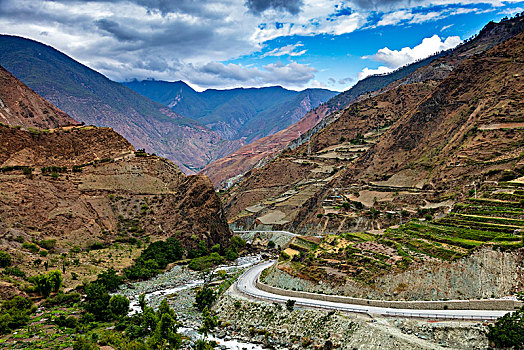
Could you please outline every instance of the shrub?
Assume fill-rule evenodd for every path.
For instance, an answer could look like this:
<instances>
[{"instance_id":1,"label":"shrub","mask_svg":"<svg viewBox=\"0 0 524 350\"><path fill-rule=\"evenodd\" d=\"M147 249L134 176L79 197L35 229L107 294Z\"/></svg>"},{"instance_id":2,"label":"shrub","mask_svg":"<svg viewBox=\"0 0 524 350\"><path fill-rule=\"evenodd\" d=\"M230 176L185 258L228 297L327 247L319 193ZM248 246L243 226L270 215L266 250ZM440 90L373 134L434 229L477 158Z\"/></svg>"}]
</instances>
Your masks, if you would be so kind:
<instances>
[{"instance_id":1,"label":"shrub","mask_svg":"<svg viewBox=\"0 0 524 350\"><path fill-rule=\"evenodd\" d=\"M85 287L86 299L84 306L87 312L93 314L96 319L103 319L107 316L108 312L108 308L110 299L111 298L106 288L102 284L96 283L90 283Z\"/></svg>"},{"instance_id":2,"label":"shrub","mask_svg":"<svg viewBox=\"0 0 524 350\"><path fill-rule=\"evenodd\" d=\"M208 286L204 286L197 292L195 298L195 302L194 304L197 309L201 311L205 308L210 308L213 303L215 302L216 298L216 293Z\"/></svg>"},{"instance_id":3,"label":"shrub","mask_svg":"<svg viewBox=\"0 0 524 350\"><path fill-rule=\"evenodd\" d=\"M111 267L111 268L99 274L98 274L96 282L97 283L104 285L107 290L110 291L115 291L122 281L122 277L118 276L115 269Z\"/></svg>"},{"instance_id":4,"label":"shrub","mask_svg":"<svg viewBox=\"0 0 524 350\"><path fill-rule=\"evenodd\" d=\"M178 240L169 237L166 241L159 241L151 243L142 253L133 266L125 269L124 272L125 277L132 280L141 279L148 279L158 274L160 269L165 269L169 263L179 260L183 257L184 249Z\"/></svg>"},{"instance_id":5,"label":"shrub","mask_svg":"<svg viewBox=\"0 0 524 350\"><path fill-rule=\"evenodd\" d=\"M286 302L286 308L288 311L292 311L294 310L294 306L296 302L295 300L289 299Z\"/></svg>"},{"instance_id":6,"label":"shrub","mask_svg":"<svg viewBox=\"0 0 524 350\"><path fill-rule=\"evenodd\" d=\"M66 317L63 315L61 315L57 317L52 321L59 327L72 328L76 328L78 324L78 319L73 316Z\"/></svg>"},{"instance_id":7,"label":"shrub","mask_svg":"<svg viewBox=\"0 0 524 350\"><path fill-rule=\"evenodd\" d=\"M14 267L6 267L3 273L7 275L9 275L19 277L24 279L26 278L26 274L17 266L12 266Z\"/></svg>"},{"instance_id":8,"label":"shrub","mask_svg":"<svg viewBox=\"0 0 524 350\"><path fill-rule=\"evenodd\" d=\"M129 308L130 301L124 296L120 295L113 295L109 301L109 313L115 318L120 318L127 315Z\"/></svg>"},{"instance_id":9,"label":"shrub","mask_svg":"<svg viewBox=\"0 0 524 350\"><path fill-rule=\"evenodd\" d=\"M14 330L28 323L30 319L29 315L35 310L35 308L31 300L20 296L17 296L9 300L3 302L0 307L0 334L4 334L9 333Z\"/></svg>"},{"instance_id":10,"label":"shrub","mask_svg":"<svg viewBox=\"0 0 524 350\"><path fill-rule=\"evenodd\" d=\"M47 306L69 306L76 303L80 302L81 298L81 296L79 293L75 292L65 294L61 292L60 292L52 298L47 298L45 302L46 307Z\"/></svg>"},{"instance_id":11,"label":"shrub","mask_svg":"<svg viewBox=\"0 0 524 350\"><path fill-rule=\"evenodd\" d=\"M225 258L230 261L236 260L238 258L238 254L235 249L230 247L231 248L226 249L225 254Z\"/></svg>"},{"instance_id":12,"label":"shrub","mask_svg":"<svg viewBox=\"0 0 524 350\"><path fill-rule=\"evenodd\" d=\"M508 313L497 320L495 324L489 326L488 339L495 344L496 348L511 348L520 349L524 347L524 307L514 312Z\"/></svg>"},{"instance_id":13,"label":"shrub","mask_svg":"<svg viewBox=\"0 0 524 350\"><path fill-rule=\"evenodd\" d=\"M274 241L270 240L268 243L267 247L271 249L275 248L276 245Z\"/></svg>"},{"instance_id":14,"label":"shrub","mask_svg":"<svg viewBox=\"0 0 524 350\"><path fill-rule=\"evenodd\" d=\"M210 255L196 258L192 259L188 265L189 268L197 271L201 271L207 269L208 269L216 265L218 265L224 262L224 258L217 253L211 253Z\"/></svg>"},{"instance_id":15,"label":"shrub","mask_svg":"<svg viewBox=\"0 0 524 350\"><path fill-rule=\"evenodd\" d=\"M95 242L91 244L88 248L91 250L96 250L103 249L104 247L104 243L102 242Z\"/></svg>"},{"instance_id":16,"label":"shrub","mask_svg":"<svg viewBox=\"0 0 524 350\"><path fill-rule=\"evenodd\" d=\"M60 288L63 280L61 272L57 270L53 270L48 272L47 274L42 274L35 276L31 277L30 280L35 286L40 295L46 298L49 296L52 291L57 292Z\"/></svg>"},{"instance_id":17,"label":"shrub","mask_svg":"<svg viewBox=\"0 0 524 350\"><path fill-rule=\"evenodd\" d=\"M10 254L4 251L0 251L0 267L7 267L11 265L11 258Z\"/></svg>"},{"instance_id":18,"label":"shrub","mask_svg":"<svg viewBox=\"0 0 524 350\"><path fill-rule=\"evenodd\" d=\"M236 248L237 249L241 249L245 247L247 242L240 237L238 236L232 236L230 240L230 247Z\"/></svg>"},{"instance_id":19,"label":"shrub","mask_svg":"<svg viewBox=\"0 0 524 350\"><path fill-rule=\"evenodd\" d=\"M40 250L39 248L36 244L27 242L25 242L22 244L22 248L26 249L34 253L40 252L38 251Z\"/></svg>"},{"instance_id":20,"label":"shrub","mask_svg":"<svg viewBox=\"0 0 524 350\"><path fill-rule=\"evenodd\" d=\"M57 241L55 240L57 239L50 239L46 240L42 240L38 242L38 244L40 247L45 249L49 251L53 251L55 249Z\"/></svg>"}]
</instances>

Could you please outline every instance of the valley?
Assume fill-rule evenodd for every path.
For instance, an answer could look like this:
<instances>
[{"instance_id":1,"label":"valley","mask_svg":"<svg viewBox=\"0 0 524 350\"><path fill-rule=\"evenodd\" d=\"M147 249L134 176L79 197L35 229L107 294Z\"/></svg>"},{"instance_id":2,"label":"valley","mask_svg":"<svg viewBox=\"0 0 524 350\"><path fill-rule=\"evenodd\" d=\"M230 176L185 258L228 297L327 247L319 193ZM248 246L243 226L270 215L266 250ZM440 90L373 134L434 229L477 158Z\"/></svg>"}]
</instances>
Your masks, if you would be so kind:
<instances>
[{"instance_id":1,"label":"valley","mask_svg":"<svg viewBox=\"0 0 524 350\"><path fill-rule=\"evenodd\" d=\"M470 39L429 37L418 46L392 50L386 47L360 59L384 63L339 94L326 87L346 84L352 77L326 80L300 90L275 86L276 78L298 87L303 75L310 80L324 75L306 61L315 49L305 40L270 50L270 40L258 42L256 51L224 62L186 64L181 60L142 60L131 74L142 77L150 66L163 67L157 76L194 76L191 85L181 80L132 79L120 84L46 44L18 36L0 34L0 344L5 349L127 350L222 349L519 349L524 347L524 183L524 12L487 22ZM155 9L128 3L113 5L132 13L133 5L146 11L143 17L156 16L159 22L172 20L175 9ZM139 45L120 26L97 20L96 26L107 35L118 28L124 45ZM232 82L247 76L239 68L256 54L261 66L246 66L251 77L243 86ZM356 33L381 33L382 27L400 25L377 23ZM411 56L404 64L388 65L388 57ZM416 53L437 39L439 49ZM103 0L99 9L111 10ZM344 55L352 63L356 53ZM111 73L109 59L103 69ZM348 16L341 7L337 16ZM269 13L288 10L275 7Z\"/></svg>"}]
</instances>

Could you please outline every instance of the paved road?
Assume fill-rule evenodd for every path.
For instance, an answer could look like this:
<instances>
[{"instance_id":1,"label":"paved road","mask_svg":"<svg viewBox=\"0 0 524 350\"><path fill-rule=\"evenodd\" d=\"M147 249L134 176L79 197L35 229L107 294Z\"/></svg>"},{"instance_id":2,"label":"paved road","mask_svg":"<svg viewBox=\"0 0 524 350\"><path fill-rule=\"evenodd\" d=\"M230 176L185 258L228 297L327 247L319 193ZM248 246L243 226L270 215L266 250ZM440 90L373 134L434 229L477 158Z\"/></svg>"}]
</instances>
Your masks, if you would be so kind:
<instances>
[{"instance_id":1,"label":"paved road","mask_svg":"<svg viewBox=\"0 0 524 350\"><path fill-rule=\"evenodd\" d=\"M240 230L235 230L232 232L237 233L279 233L286 234L292 236L298 236L297 234L287 231L273 231L255 230L248 231Z\"/></svg>"},{"instance_id":2,"label":"paved road","mask_svg":"<svg viewBox=\"0 0 524 350\"><path fill-rule=\"evenodd\" d=\"M249 297L261 300L277 302L284 302L290 299L296 300L296 305L327 309L338 310L350 312L363 313L373 315L373 314L387 316L414 317L434 319L462 319L493 320L504 315L510 311L482 310L432 310L410 309L399 309L376 307L333 302L302 298L292 298L263 291L259 289L255 286L255 282L263 270L275 263L272 261L256 265L247 270L237 281L236 287L239 292Z\"/></svg>"}]
</instances>

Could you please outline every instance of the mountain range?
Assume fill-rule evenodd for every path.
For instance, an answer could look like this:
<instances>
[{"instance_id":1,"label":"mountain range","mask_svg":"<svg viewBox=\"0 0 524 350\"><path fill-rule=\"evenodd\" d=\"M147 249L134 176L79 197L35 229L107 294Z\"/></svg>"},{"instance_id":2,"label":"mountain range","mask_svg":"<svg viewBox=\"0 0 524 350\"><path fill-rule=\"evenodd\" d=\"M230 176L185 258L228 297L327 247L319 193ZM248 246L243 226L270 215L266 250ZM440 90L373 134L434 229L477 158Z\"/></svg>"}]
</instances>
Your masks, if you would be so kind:
<instances>
[{"instance_id":1,"label":"mountain range","mask_svg":"<svg viewBox=\"0 0 524 350\"><path fill-rule=\"evenodd\" d=\"M229 140L241 139L248 143L281 130L296 122L311 109L326 101L338 93L323 89L308 89L301 91L288 90L278 86L261 88L241 88L225 90L208 89L199 93L182 81L173 82L147 81L135 81L123 84L135 91L159 103L166 105L175 112L187 117L198 121L215 132L223 138Z\"/></svg>"},{"instance_id":2,"label":"mountain range","mask_svg":"<svg viewBox=\"0 0 524 350\"><path fill-rule=\"evenodd\" d=\"M155 102L121 84L111 80L51 47L35 41L19 37L2 35L0 39L0 64L37 93L80 122L98 126L110 126L129 140L134 146L173 160L186 173L196 173L211 162L226 156L249 141L282 129L296 121L311 108L328 99L335 93L325 90L309 90L298 92L283 89L279 87L260 89L209 90L203 93L197 93L184 83L146 82L128 84L162 103ZM172 104L179 98L178 107Z\"/></svg>"}]
</instances>

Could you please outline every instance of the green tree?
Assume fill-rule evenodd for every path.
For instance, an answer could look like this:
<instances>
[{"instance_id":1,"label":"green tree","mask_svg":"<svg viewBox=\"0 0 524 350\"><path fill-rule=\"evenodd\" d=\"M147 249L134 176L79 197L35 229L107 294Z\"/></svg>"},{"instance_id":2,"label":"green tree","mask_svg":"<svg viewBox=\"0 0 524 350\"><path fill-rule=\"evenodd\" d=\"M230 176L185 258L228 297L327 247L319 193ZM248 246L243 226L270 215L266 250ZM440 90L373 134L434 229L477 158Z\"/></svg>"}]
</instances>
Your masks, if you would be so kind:
<instances>
[{"instance_id":1,"label":"green tree","mask_svg":"<svg viewBox=\"0 0 524 350\"><path fill-rule=\"evenodd\" d=\"M96 282L105 286L108 291L115 291L121 283L122 279L119 275L118 277L116 270L112 267L105 271L99 274L98 274Z\"/></svg>"},{"instance_id":2,"label":"green tree","mask_svg":"<svg viewBox=\"0 0 524 350\"><path fill-rule=\"evenodd\" d=\"M524 306L514 312L508 313L497 320L495 324L489 326L488 339L495 344L496 347L501 348L505 348L524 349ZM518 297L522 301L524 301L524 294L520 293Z\"/></svg>"},{"instance_id":3,"label":"green tree","mask_svg":"<svg viewBox=\"0 0 524 350\"><path fill-rule=\"evenodd\" d=\"M51 282L46 274L41 274L31 278L31 282L35 284L36 288L41 296L45 298L46 298L51 294L52 288Z\"/></svg>"},{"instance_id":4,"label":"green tree","mask_svg":"<svg viewBox=\"0 0 524 350\"><path fill-rule=\"evenodd\" d=\"M106 317L108 313L109 302L111 298L106 288L102 284L96 283L90 283L85 287L86 299L84 307L86 311L91 313L98 319L102 319Z\"/></svg>"},{"instance_id":5,"label":"green tree","mask_svg":"<svg viewBox=\"0 0 524 350\"><path fill-rule=\"evenodd\" d=\"M240 237L238 236L232 236L230 240L230 247L236 248L237 249L241 249L245 247L247 242Z\"/></svg>"},{"instance_id":6,"label":"green tree","mask_svg":"<svg viewBox=\"0 0 524 350\"><path fill-rule=\"evenodd\" d=\"M150 349L180 349L182 341L181 335L177 333L178 325L175 318L173 318L169 312L163 314L160 320L157 324L154 332L152 336L148 339L147 344Z\"/></svg>"},{"instance_id":7,"label":"green tree","mask_svg":"<svg viewBox=\"0 0 524 350\"><path fill-rule=\"evenodd\" d=\"M54 293L58 292L62 284L63 280L62 273L58 270L53 270L47 273L47 275L52 289Z\"/></svg>"},{"instance_id":8,"label":"green tree","mask_svg":"<svg viewBox=\"0 0 524 350\"><path fill-rule=\"evenodd\" d=\"M202 325L199 329L199 334L200 332L203 336L206 340L208 336L218 325L218 320L216 316L211 315L210 311L209 311L208 307L204 307L202 314Z\"/></svg>"},{"instance_id":9,"label":"green tree","mask_svg":"<svg viewBox=\"0 0 524 350\"><path fill-rule=\"evenodd\" d=\"M195 298L195 304L194 304L197 308L198 310L203 311L206 307L210 308L213 303L215 302L216 298L216 293L210 287L206 285L197 292Z\"/></svg>"},{"instance_id":10,"label":"green tree","mask_svg":"<svg viewBox=\"0 0 524 350\"><path fill-rule=\"evenodd\" d=\"M109 301L109 312L113 317L117 319L127 315L129 310L129 306L130 302L129 301L125 296L119 295L113 295Z\"/></svg>"},{"instance_id":11,"label":"green tree","mask_svg":"<svg viewBox=\"0 0 524 350\"><path fill-rule=\"evenodd\" d=\"M4 301L0 306L0 334L10 333L11 331L20 327L28 323L30 319L29 315L34 311L35 307L30 299L19 296L16 296L11 299Z\"/></svg>"},{"instance_id":12,"label":"green tree","mask_svg":"<svg viewBox=\"0 0 524 350\"><path fill-rule=\"evenodd\" d=\"M77 339L73 345L73 350L99 350L99 347L93 341L88 339L84 336L82 336L77 338Z\"/></svg>"},{"instance_id":13,"label":"green tree","mask_svg":"<svg viewBox=\"0 0 524 350\"><path fill-rule=\"evenodd\" d=\"M2 267L2 268L10 266L12 261L11 262L11 258L10 254L4 251L0 251L0 267Z\"/></svg>"},{"instance_id":14,"label":"green tree","mask_svg":"<svg viewBox=\"0 0 524 350\"><path fill-rule=\"evenodd\" d=\"M294 306L296 302L295 300L289 299L286 302L286 308L288 311L292 311L294 310Z\"/></svg>"},{"instance_id":15,"label":"green tree","mask_svg":"<svg viewBox=\"0 0 524 350\"><path fill-rule=\"evenodd\" d=\"M235 248L231 247L230 247L226 249L225 254L226 259L230 261L236 260L238 258L238 254Z\"/></svg>"}]
</instances>

